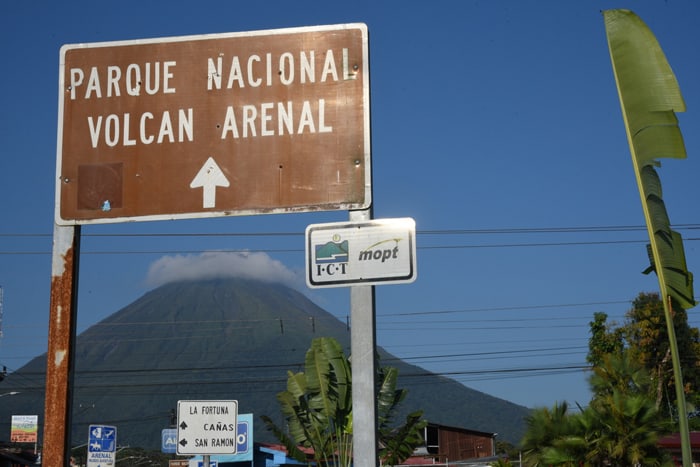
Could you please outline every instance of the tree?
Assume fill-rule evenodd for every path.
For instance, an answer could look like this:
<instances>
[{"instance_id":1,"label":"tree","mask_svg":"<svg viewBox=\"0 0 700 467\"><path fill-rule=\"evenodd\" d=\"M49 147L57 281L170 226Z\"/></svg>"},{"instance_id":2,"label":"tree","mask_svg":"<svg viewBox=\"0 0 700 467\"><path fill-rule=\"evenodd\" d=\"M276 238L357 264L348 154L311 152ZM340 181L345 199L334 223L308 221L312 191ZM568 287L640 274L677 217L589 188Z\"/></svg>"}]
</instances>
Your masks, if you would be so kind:
<instances>
[{"instance_id":1,"label":"tree","mask_svg":"<svg viewBox=\"0 0 700 467\"><path fill-rule=\"evenodd\" d=\"M654 400L657 407L669 416L677 416L675 409L676 398L673 389L674 382L668 333L664 321L664 307L657 293L640 293L627 313L623 324L617 327L606 323L607 316L603 313L596 313L594 321L590 323L591 335L587 360L597 367L604 361L606 355L614 355L624 351L628 352L631 359L640 362L654 384L645 384L649 396ZM683 356L681 363L686 399L697 406L700 401L700 334L697 328L691 328L688 324L687 313L679 307L673 315L674 327L679 353Z\"/></svg>"},{"instance_id":2,"label":"tree","mask_svg":"<svg viewBox=\"0 0 700 467\"><path fill-rule=\"evenodd\" d=\"M352 462L352 407L350 362L345 356L339 343L333 338L319 338L313 340L305 360L305 371L297 373L288 372L287 390L276 395L287 426L287 430L280 429L268 416L261 417L267 426L287 449L290 456L301 462L306 462L306 456L298 446L314 449L314 458L318 465L349 466ZM377 390L377 410L378 416L380 457L388 463L399 463L409 456L422 441L421 432L426 423L421 418L422 412L415 412L408 415L404 424L399 426L392 425L397 406L405 397L407 390L396 390L397 369L385 368L379 372L379 386Z\"/></svg>"},{"instance_id":3,"label":"tree","mask_svg":"<svg viewBox=\"0 0 700 467\"><path fill-rule=\"evenodd\" d=\"M648 424L652 416L646 404L651 401L656 412L655 417L663 422L649 428L650 432L655 431L662 434L672 431L674 427L668 423L679 419L677 393L674 389L675 380L671 354L671 346L668 328L665 324L665 307L657 293L641 293L633 302L632 308L627 312L624 323L617 327L606 325L606 314L596 314L596 319L591 324L588 361L594 364L593 375L590 380L594 397L589 406L599 411L598 416L615 412L618 420L624 415L629 423L641 418ZM686 398L681 405L692 409L692 404L685 405L686 400L696 405L699 399L700 377L700 337L698 330L689 326L686 312L674 304L673 329L678 349L683 357L680 361L684 383L681 394ZM608 431L606 436L613 437L618 433L625 433L625 424L619 423L620 428L616 432ZM700 419L691 418L683 422L695 427L700 426ZM683 419L687 418L689 414L682 414Z\"/></svg>"},{"instance_id":4,"label":"tree","mask_svg":"<svg viewBox=\"0 0 700 467\"><path fill-rule=\"evenodd\" d=\"M648 393L648 373L625 352L616 355L608 354L601 365L594 368L594 374L590 380L595 397L585 409L580 407L577 413L569 414L567 403L555 404L552 409L536 409L527 419L528 428L522 442L525 465L530 467L539 466L631 466L641 465L652 466L670 465L669 459L657 446L658 436L668 432L670 425L669 420L660 414Z\"/></svg>"},{"instance_id":5,"label":"tree","mask_svg":"<svg viewBox=\"0 0 700 467\"><path fill-rule=\"evenodd\" d=\"M585 465L597 466L602 465L631 466L636 465L667 465L668 457L657 448L658 437L673 430L674 391L669 390L674 382L669 355L668 333L664 324L664 310L658 294L643 294L636 298L622 325L608 323L605 313L596 313L590 325L591 335L587 359L592 365L592 372L589 382L593 395L588 407L570 415L566 404L556 404L551 410L541 409L534 411L528 419L528 428L522 443L526 466L553 465L562 466ZM688 327L686 314L681 310L674 315L674 326L679 348L683 349L687 397L697 398L698 378L698 330Z\"/></svg>"},{"instance_id":6,"label":"tree","mask_svg":"<svg viewBox=\"0 0 700 467\"><path fill-rule=\"evenodd\" d=\"M588 380L593 394L592 405L603 403L616 392L626 395L635 395L640 394L651 395L650 391L653 385L648 373L640 362L634 358L634 354L628 351L621 350L620 352L604 355L599 365L592 367L592 374Z\"/></svg>"},{"instance_id":7,"label":"tree","mask_svg":"<svg viewBox=\"0 0 700 467\"><path fill-rule=\"evenodd\" d=\"M269 417L263 416L263 420L276 437L285 445L290 456L301 462L306 462L306 456L297 446L313 449L314 457L319 465L334 465L347 466L351 465L352 439L352 402L350 388L351 375L350 366L338 342L330 338L313 339L305 358L305 371L297 373L288 372L287 389L276 396L287 425L287 431L279 429Z\"/></svg>"},{"instance_id":8,"label":"tree","mask_svg":"<svg viewBox=\"0 0 700 467\"><path fill-rule=\"evenodd\" d=\"M621 333L617 330L611 329L611 325L607 323L607 316L605 313L597 312L594 315L594 321L589 323L591 335L589 342L589 352L587 356L587 361L595 366L601 363L607 354L615 354L622 350L623 346L623 341Z\"/></svg>"},{"instance_id":9,"label":"tree","mask_svg":"<svg viewBox=\"0 0 700 467\"><path fill-rule=\"evenodd\" d=\"M625 332L628 346L633 353L633 357L638 359L650 373L655 384L656 405L660 407L666 398L666 412L673 413L676 399L673 387L674 381L668 332L664 324L664 310L658 294L640 294L633 303L633 307L628 313L628 322ZM682 357L680 362L683 376L686 399L697 401L697 394L700 389L700 375L698 371L700 363L700 335L697 328L689 328L686 311L678 307L674 307L673 324L679 353Z\"/></svg>"},{"instance_id":10,"label":"tree","mask_svg":"<svg viewBox=\"0 0 700 467\"><path fill-rule=\"evenodd\" d=\"M564 402L560 404L556 402L551 410L547 408L541 408L533 410L530 415L526 417L527 428L521 444L523 451L523 460L525 465L531 467L537 467L551 464L544 459L547 449L554 447L557 441L565 438L573 434L572 430L571 421L568 415L568 404Z\"/></svg>"},{"instance_id":11,"label":"tree","mask_svg":"<svg viewBox=\"0 0 700 467\"><path fill-rule=\"evenodd\" d=\"M590 382L594 397L587 408L579 415L578 422L585 428L586 440L590 447L586 458L595 465L664 465L668 460L657 444L660 435L668 433L672 425L671 421L660 412L650 394L650 375L641 364L628 352L617 354L609 354L601 365L594 367Z\"/></svg>"},{"instance_id":12,"label":"tree","mask_svg":"<svg viewBox=\"0 0 700 467\"><path fill-rule=\"evenodd\" d=\"M379 370L379 386L377 401L379 448L379 456L383 465L393 465L398 464L410 457L417 446L421 445L423 441L422 432L427 423L422 417L422 411L415 411L407 415L405 422L401 425L396 426L394 419L399 406L409 392L405 389L396 389L398 374L398 369L389 367L384 367Z\"/></svg>"},{"instance_id":13,"label":"tree","mask_svg":"<svg viewBox=\"0 0 700 467\"><path fill-rule=\"evenodd\" d=\"M142 448L138 448L126 447L117 451L115 458L115 463L119 467L132 467L148 465L149 466L169 466L169 460L176 458L174 455L165 454L159 451L149 451ZM83 461L87 456L85 453L83 456L77 459L78 461L77 465L84 465Z\"/></svg>"}]
</instances>

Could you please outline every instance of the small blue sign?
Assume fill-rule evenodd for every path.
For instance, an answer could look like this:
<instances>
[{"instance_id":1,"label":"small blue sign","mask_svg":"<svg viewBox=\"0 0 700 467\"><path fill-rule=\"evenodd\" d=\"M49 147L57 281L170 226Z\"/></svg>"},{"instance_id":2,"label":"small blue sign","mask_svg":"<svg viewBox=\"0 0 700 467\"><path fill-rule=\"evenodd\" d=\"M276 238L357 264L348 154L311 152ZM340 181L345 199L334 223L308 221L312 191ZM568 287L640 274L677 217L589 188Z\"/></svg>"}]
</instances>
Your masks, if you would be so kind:
<instances>
[{"instance_id":1,"label":"small blue sign","mask_svg":"<svg viewBox=\"0 0 700 467\"><path fill-rule=\"evenodd\" d=\"M162 453L176 453L177 443L177 429L162 429Z\"/></svg>"},{"instance_id":2,"label":"small blue sign","mask_svg":"<svg viewBox=\"0 0 700 467\"><path fill-rule=\"evenodd\" d=\"M242 455L248 453L249 449L249 424L252 420L246 420L237 422L237 449L236 453ZM239 414L239 421L241 417Z\"/></svg>"},{"instance_id":3,"label":"small blue sign","mask_svg":"<svg viewBox=\"0 0 700 467\"><path fill-rule=\"evenodd\" d=\"M112 453L116 452L117 429L113 426L97 425L89 425L89 435L88 452L105 452Z\"/></svg>"}]
</instances>

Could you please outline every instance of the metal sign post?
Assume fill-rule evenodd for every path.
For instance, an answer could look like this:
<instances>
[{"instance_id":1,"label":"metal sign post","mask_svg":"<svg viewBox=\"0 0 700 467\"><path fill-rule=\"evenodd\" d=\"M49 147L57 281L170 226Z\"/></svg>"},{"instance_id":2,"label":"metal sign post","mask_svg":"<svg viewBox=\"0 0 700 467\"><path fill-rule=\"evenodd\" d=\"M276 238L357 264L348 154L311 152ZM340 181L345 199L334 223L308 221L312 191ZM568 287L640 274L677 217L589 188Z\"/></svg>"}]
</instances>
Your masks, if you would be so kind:
<instances>
[{"instance_id":1,"label":"metal sign post","mask_svg":"<svg viewBox=\"0 0 700 467\"><path fill-rule=\"evenodd\" d=\"M363 467L378 466L376 386L376 338L375 295L374 286L359 285L351 287L351 339L352 373L353 429L353 447L354 465ZM372 219L370 209L359 211L350 211L350 221L364 221Z\"/></svg>"},{"instance_id":2,"label":"metal sign post","mask_svg":"<svg viewBox=\"0 0 700 467\"><path fill-rule=\"evenodd\" d=\"M70 457L70 437L72 397L74 369L75 342L77 315L77 299L80 226L70 227L55 226L54 230L49 325L45 402L45 420L42 457L44 467L67 467Z\"/></svg>"}]
</instances>

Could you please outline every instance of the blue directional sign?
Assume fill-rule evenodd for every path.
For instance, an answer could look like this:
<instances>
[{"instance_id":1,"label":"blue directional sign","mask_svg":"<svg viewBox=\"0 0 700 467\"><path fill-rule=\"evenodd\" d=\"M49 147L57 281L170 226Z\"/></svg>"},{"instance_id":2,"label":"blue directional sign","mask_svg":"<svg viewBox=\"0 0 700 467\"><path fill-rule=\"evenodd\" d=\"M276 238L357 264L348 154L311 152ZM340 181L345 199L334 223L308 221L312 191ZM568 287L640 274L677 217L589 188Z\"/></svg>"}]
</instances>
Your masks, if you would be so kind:
<instances>
[{"instance_id":1,"label":"blue directional sign","mask_svg":"<svg viewBox=\"0 0 700 467\"><path fill-rule=\"evenodd\" d=\"M88 452L116 452L117 429L113 426L99 425L90 425L89 430L89 435Z\"/></svg>"},{"instance_id":2,"label":"blue directional sign","mask_svg":"<svg viewBox=\"0 0 700 467\"><path fill-rule=\"evenodd\" d=\"M99 425L89 425L89 433L87 457L87 467L112 467L115 463L117 440L117 430L115 426Z\"/></svg>"},{"instance_id":3,"label":"blue directional sign","mask_svg":"<svg viewBox=\"0 0 700 467\"><path fill-rule=\"evenodd\" d=\"M237 454L242 456L242 460L252 460L252 452L249 441L252 437L252 414L239 414L237 428Z\"/></svg>"},{"instance_id":4,"label":"blue directional sign","mask_svg":"<svg viewBox=\"0 0 700 467\"><path fill-rule=\"evenodd\" d=\"M162 432L162 449L161 449L163 453L176 453L177 441L177 429L163 429Z\"/></svg>"}]
</instances>

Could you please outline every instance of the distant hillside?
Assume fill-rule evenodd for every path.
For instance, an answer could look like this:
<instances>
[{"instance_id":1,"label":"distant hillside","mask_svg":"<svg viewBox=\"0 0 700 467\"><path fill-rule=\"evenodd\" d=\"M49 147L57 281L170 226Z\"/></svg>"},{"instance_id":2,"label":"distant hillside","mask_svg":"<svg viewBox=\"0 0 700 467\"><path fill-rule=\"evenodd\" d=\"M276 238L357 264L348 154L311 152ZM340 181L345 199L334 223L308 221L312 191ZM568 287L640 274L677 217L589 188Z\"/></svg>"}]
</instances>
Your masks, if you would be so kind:
<instances>
[{"instance_id":1,"label":"distant hillside","mask_svg":"<svg viewBox=\"0 0 700 467\"><path fill-rule=\"evenodd\" d=\"M287 371L303 370L304 355L314 337L329 336L338 339L349 354L351 334L346 325L296 291L282 285L242 279L222 279L167 284L152 291L84 332L78 337L73 422L73 445L83 444L87 439L88 424L117 425L119 444L159 449L161 429L169 427L178 400L197 399L237 399L240 413L252 413L257 424L254 429L256 441L274 441L259 420L261 414L281 420L275 394L285 388ZM400 369L399 386L410 391L403 408L405 413L421 408L430 422L500 434L498 438L517 444L524 431L524 417L530 412L527 408L490 396L402 361L380 349L383 363ZM9 437L9 423L12 414L39 414L42 423L46 358L43 354L2 381L3 392L20 391L8 404L0 404L0 438Z\"/></svg>"}]
</instances>

